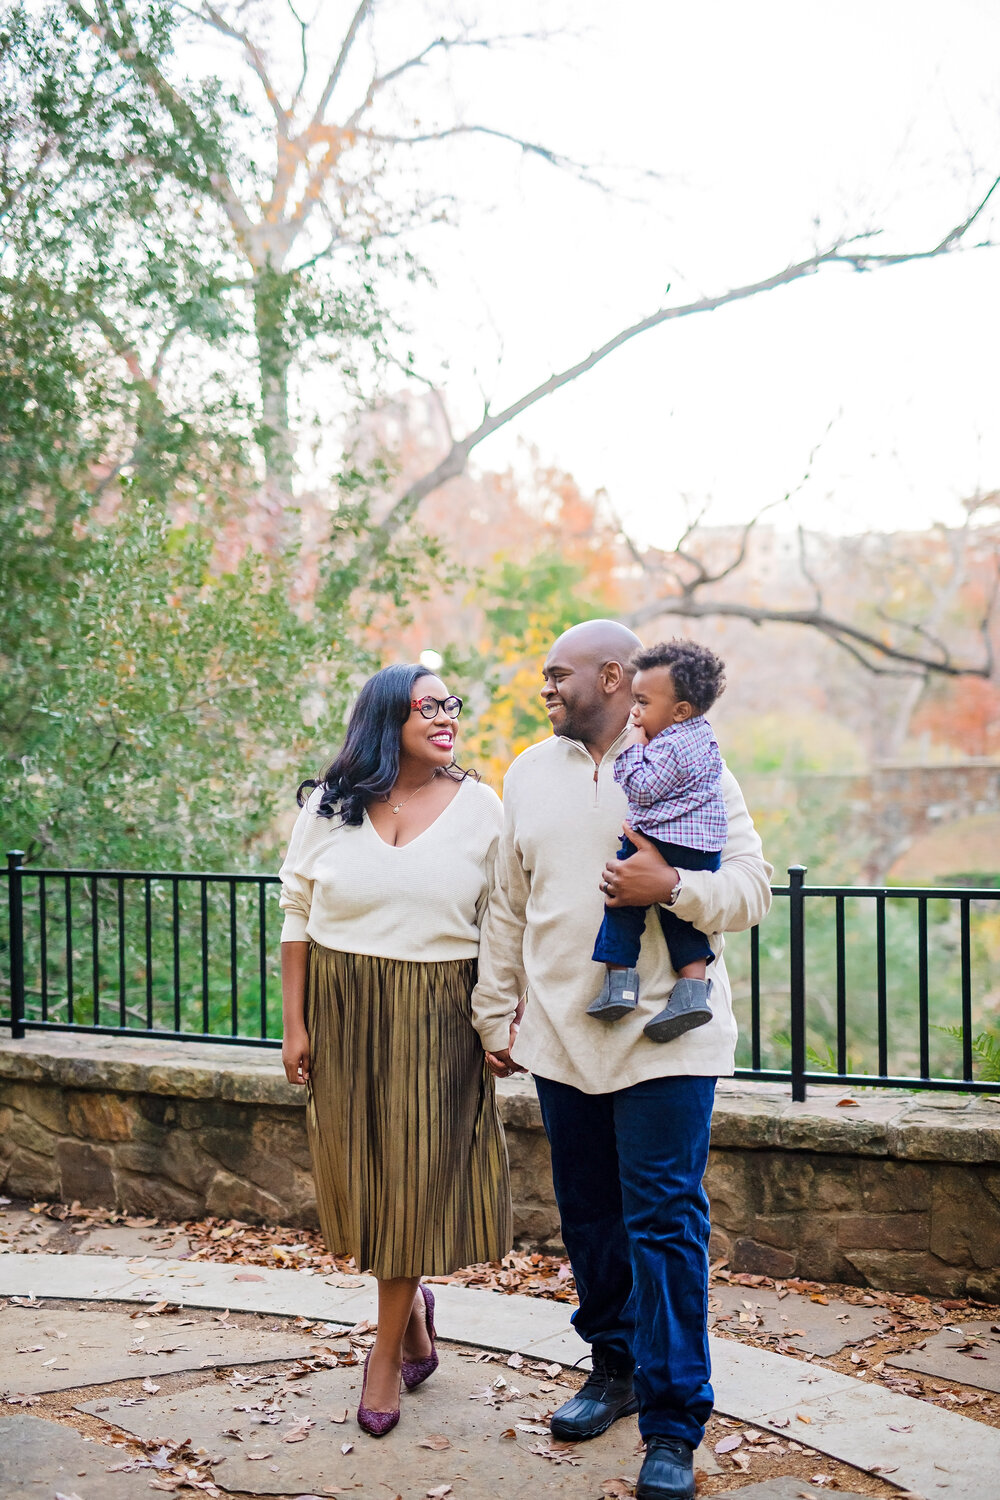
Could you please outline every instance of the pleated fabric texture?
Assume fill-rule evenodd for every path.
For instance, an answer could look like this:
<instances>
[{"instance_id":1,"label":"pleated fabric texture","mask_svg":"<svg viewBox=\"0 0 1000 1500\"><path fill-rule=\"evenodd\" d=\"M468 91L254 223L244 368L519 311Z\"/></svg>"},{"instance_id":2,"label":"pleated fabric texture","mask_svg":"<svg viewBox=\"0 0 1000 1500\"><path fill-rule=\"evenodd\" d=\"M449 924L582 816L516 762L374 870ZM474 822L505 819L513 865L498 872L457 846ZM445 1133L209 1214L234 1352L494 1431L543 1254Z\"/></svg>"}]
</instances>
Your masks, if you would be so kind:
<instances>
[{"instance_id":1,"label":"pleated fabric texture","mask_svg":"<svg viewBox=\"0 0 1000 1500\"><path fill-rule=\"evenodd\" d=\"M311 1060L307 1121L321 1227L330 1253L352 1256L360 1270L371 1270L378 1278L446 1274L468 1264L499 1259L512 1247L512 1220L508 1160L494 1089L471 1018L470 996L476 977L476 960L419 963L346 953L310 945L305 1009Z\"/></svg>"}]
</instances>

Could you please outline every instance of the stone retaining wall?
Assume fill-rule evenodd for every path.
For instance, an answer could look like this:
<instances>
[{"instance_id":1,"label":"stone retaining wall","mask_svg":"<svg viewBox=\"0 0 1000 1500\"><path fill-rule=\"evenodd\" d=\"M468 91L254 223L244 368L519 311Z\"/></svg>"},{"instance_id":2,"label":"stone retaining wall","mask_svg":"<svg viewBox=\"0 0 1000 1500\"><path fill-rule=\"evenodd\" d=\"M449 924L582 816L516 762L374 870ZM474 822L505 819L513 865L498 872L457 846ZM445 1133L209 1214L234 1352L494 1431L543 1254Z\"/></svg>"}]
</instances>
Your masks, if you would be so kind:
<instances>
[{"instance_id":1,"label":"stone retaining wall","mask_svg":"<svg viewBox=\"0 0 1000 1500\"><path fill-rule=\"evenodd\" d=\"M732 1270L1000 1300L1000 1101L871 1091L852 1109L839 1106L842 1090L815 1089L805 1104L792 1104L787 1088L721 1082L706 1186L712 1203L713 1254L727 1256ZM0 1182L13 1197L74 1201L170 1218L216 1216L303 1226L316 1224L301 1091L286 1083L276 1054L262 1049L53 1034L0 1043ZM498 1091L511 1161L516 1233L522 1243L552 1248L559 1236L546 1143L531 1083L520 1079L504 1082Z\"/></svg>"}]
</instances>

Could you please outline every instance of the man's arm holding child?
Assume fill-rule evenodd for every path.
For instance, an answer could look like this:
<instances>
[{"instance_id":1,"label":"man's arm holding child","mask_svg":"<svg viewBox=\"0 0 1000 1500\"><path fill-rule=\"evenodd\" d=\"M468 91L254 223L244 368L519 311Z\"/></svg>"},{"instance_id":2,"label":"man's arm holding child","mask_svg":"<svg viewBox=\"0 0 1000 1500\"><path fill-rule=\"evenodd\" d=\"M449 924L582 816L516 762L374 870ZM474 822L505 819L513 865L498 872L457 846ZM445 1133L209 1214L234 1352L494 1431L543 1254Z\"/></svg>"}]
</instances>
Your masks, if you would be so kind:
<instances>
[{"instance_id":1,"label":"man's arm holding child","mask_svg":"<svg viewBox=\"0 0 1000 1500\"><path fill-rule=\"evenodd\" d=\"M721 783L728 819L728 837L719 871L678 871L665 861L653 844L641 834L626 829L638 852L627 860L607 863L602 878L608 888L605 898L609 906L669 904L679 880L682 886L671 909L681 918L705 933L742 931L760 922L769 910L771 867L763 857L762 847L736 779L724 767Z\"/></svg>"}]
</instances>

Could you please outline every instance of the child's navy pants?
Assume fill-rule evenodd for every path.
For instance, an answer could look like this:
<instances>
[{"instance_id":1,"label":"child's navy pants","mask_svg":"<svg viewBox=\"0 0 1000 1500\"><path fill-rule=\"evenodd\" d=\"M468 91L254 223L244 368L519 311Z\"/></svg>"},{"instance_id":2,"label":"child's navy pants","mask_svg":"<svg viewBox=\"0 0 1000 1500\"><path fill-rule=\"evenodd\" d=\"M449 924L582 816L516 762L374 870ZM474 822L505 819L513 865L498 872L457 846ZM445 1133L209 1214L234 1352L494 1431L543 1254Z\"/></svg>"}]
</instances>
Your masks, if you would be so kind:
<instances>
[{"instance_id":1,"label":"child's navy pants","mask_svg":"<svg viewBox=\"0 0 1000 1500\"><path fill-rule=\"evenodd\" d=\"M606 907L592 957L594 961L634 968L638 961L648 907L627 906L623 907ZM674 971L679 972L685 965L700 960L711 961L715 956L704 934L669 909L659 906L657 910ZM650 839L669 864L679 869L718 871L722 855L716 851L703 851L655 839ZM619 860L627 859L637 852L637 847L627 836L623 835L617 856Z\"/></svg>"}]
</instances>

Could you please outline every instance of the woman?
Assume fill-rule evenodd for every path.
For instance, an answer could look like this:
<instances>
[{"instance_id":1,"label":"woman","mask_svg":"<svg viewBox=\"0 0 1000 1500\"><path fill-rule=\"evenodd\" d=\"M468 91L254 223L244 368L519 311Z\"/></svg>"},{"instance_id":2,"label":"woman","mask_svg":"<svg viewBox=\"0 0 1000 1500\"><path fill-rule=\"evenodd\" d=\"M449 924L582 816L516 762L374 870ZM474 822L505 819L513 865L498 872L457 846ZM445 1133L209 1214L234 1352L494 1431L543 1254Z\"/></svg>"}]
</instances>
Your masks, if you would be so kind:
<instances>
[{"instance_id":1,"label":"woman","mask_svg":"<svg viewBox=\"0 0 1000 1500\"><path fill-rule=\"evenodd\" d=\"M372 1268L378 1281L378 1331L365 1367L357 1421L375 1437L389 1431L399 1419L400 1380L411 1390L436 1369L432 1293L419 1278L505 1255L512 1240L507 1158L490 1075L470 1015L481 919L485 912L502 817L498 796L454 763L456 720L463 704L421 666L386 667L365 684L352 711L343 747L321 780L299 787L300 812L282 870L283 1063L289 1081L309 1086L307 1119L321 1225L330 1252L351 1255L360 1269Z\"/></svg>"}]
</instances>

